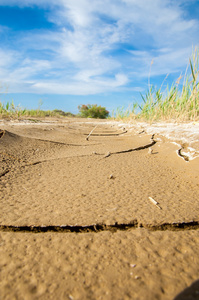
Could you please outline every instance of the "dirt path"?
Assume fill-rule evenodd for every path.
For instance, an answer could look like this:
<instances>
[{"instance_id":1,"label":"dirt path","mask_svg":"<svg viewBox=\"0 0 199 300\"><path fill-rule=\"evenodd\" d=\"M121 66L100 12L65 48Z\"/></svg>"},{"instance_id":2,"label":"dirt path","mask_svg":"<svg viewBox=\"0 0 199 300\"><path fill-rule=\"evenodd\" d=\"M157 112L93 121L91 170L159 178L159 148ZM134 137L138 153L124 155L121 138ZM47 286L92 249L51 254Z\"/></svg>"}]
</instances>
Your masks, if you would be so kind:
<instances>
[{"instance_id":1,"label":"dirt path","mask_svg":"<svg viewBox=\"0 0 199 300\"><path fill-rule=\"evenodd\" d=\"M177 297L180 292L192 294L199 298L199 286L198 282L186 291L182 291L199 279L199 158L190 160L184 150L189 148L189 144L179 145L179 140L174 144L158 131L148 133L138 127L120 126L109 122L69 120L38 123L0 123L0 279L0 293L3 299L172 299L187 299L182 295Z\"/></svg>"}]
</instances>

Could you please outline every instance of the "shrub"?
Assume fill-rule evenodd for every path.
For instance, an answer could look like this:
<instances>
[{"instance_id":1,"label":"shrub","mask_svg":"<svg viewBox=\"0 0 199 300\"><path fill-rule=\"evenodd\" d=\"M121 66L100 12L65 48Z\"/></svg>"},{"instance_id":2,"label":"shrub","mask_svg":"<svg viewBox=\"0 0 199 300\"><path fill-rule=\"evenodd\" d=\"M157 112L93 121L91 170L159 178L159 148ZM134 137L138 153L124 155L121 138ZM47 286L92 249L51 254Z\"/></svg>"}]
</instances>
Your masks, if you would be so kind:
<instances>
[{"instance_id":1,"label":"shrub","mask_svg":"<svg viewBox=\"0 0 199 300\"><path fill-rule=\"evenodd\" d=\"M80 117L89 118L95 118L104 119L108 117L109 113L109 111L107 111L105 107L98 106L97 104L89 104L87 105L80 105L78 106L79 112Z\"/></svg>"}]
</instances>

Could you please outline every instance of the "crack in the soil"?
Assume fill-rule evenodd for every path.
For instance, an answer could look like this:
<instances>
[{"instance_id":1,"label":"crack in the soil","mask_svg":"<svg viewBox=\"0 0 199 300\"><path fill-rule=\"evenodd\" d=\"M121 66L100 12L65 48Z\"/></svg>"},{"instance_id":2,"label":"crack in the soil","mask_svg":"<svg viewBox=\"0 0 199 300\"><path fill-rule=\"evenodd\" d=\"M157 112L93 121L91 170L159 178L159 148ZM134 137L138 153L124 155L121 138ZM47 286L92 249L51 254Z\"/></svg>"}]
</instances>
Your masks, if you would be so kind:
<instances>
[{"instance_id":1,"label":"crack in the soil","mask_svg":"<svg viewBox=\"0 0 199 300\"><path fill-rule=\"evenodd\" d=\"M0 138L2 138L5 133L5 131L4 130L0 130Z\"/></svg>"},{"instance_id":2,"label":"crack in the soil","mask_svg":"<svg viewBox=\"0 0 199 300\"><path fill-rule=\"evenodd\" d=\"M157 225L137 223L139 221L135 220L129 223L124 223L118 224L117 222L112 225L101 224L97 224L85 226L80 226L64 225L60 226L56 225L42 226L22 226L4 225L0 225L0 232L28 232L35 233L58 232L63 232L80 233L95 232L95 233L103 231L108 231L112 232L121 231L128 231L132 229L143 228L152 231L168 231L191 230L195 230L199 229L199 221L195 221L176 223L165 223Z\"/></svg>"},{"instance_id":3,"label":"crack in the soil","mask_svg":"<svg viewBox=\"0 0 199 300\"><path fill-rule=\"evenodd\" d=\"M51 143L60 145L71 146L77 146L75 147L80 146L89 146L87 145L83 145L73 144L69 144L61 142L54 141L42 139L33 138L34 140L38 140L39 141Z\"/></svg>"},{"instance_id":4,"label":"crack in the soil","mask_svg":"<svg viewBox=\"0 0 199 300\"><path fill-rule=\"evenodd\" d=\"M71 156L61 157L49 159L40 161L31 162L27 164L21 166L19 166L23 168L25 167L32 166L40 164L47 162L49 162L63 159L74 158L87 157L93 155L91 154L86 154L84 155L79 155ZM104 155L102 154L97 154L100 155Z\"/></svg>"},{"instance_id":5,"label":"crack in the soil","mask_svg":"<svg viewBox=\"0 0 199 300\"><path fill-rule=\"evenodd\" d=\"M49 143L58 144L56 145L72 146L78 147L85 146L90 146L86 144L83 145L66 143L62 142L55 141L42 139L29 137L20 136L18 137L27 138L33 140L44 142ZM1 138L5 135L6 131L5 130L1 130L0 128L0 138ZM7 131L9 134L13 134L11 132Z\"/></svg>"},{"instance_id":6,"label":"crack in the soil","mask_svg":"<svg viewBox=\"0 0 199 300\"><path fill-rule=\"evenodd\" d=\"M6 174L11 170L8 169L4 170L4 171L0 173L0 178L6 175Z\"/></svg>"},{"instance_id":7,"label":"crack in the soil","mask_svg":"<svg viewBox=\"0 0 199 300\"><path fill-rule=\"evenodd\" d=\"M182 151L183 151L183 147L181 148L177 151L177 152L179 156L183 158L186 162L189 162L190 161L188 156L183 154Z\"/></svg>"},{"instance_id":8,"label":"crack in the soil","mask_svg":"<svg viewBox=\"0 0 199 300\"><path fill-rule=\"evenodd\" d=\"M151 138L151 141L153 141L149 144L143 146L139 146L139 147L126 150L124 150L116 152L109 152L109 155L107 155L103 158L111 157L109 156L116 154L120 154L132 152L146 149L151 147L157 143L158 142L154 140L154 138L155 134L153 134Z\"/></svg>"},{"instance_id":9,"label":"crack in the soil","mask_svg":"<svg viewBox=\"0 0 199 300\"><path fill-rule=\"evenodd\" d=\"M85 157L92 156L93 154L101 156L104 158L110 157L111 155L118 154L126 153L136 151L143 150L153 146L153 145L157 143L154 139L154 135L153 134L151 138L152 142L151 143L146 145L135 148L130 149L116 152L108 152L108 155L106 155L102 153L97 153L95 152L91 154L78 155L74 156L70 156L58 158L56 158L40 161L31 162L28 164L22 166L22 167L35 165L51 161L54 161L60 159L77 158L81 157Z\"/></svg>"}]
</instances>

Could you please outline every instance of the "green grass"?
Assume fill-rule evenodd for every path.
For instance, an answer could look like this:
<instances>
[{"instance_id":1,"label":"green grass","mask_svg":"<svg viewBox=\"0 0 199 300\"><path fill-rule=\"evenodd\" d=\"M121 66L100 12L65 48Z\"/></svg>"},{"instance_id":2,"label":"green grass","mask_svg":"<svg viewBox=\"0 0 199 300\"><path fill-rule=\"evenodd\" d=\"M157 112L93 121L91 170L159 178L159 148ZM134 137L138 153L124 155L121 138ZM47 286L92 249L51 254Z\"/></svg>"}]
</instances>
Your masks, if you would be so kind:
<instances>
[{"instance_id":1,"label":"green grass","mask_svg":"<svg viewBox=\"0 0 199 300\"><path fill-rule=\"evenodd\" d=\"M132 119L134 115L134 119L136 115L136 109L138 108L138 104L136 103L135 103L131 106L130 106L126 109L123 107L118 107L115 112L114 110L112 113L113 118L115 118L117 120L123 120L127 119L126 120L130 118L131 119Z\"/></svg>"},{"instance_id":2,"label":"green grass","mask_svg":"<svg viewBox=\"0 0 199 300\"><path fill-rule=\"evenodd\" d=\"M136 115L136 119L142 119L151 121L158 120L175 120L182 121L199 120L199 85L198 78L199 72L198 68L199 54L197 47L193 53L191 60L189 58L189 65L185 73L184 78L184 82L180 87L180 83L183 78L181 75L171 87L167 86L165 90L162 90L163 85L159 88L153 86L149 86L149 88L145 95L141 95L143 102L141 105L138 105L140 112Z\"/></svg>"},{"instance_id":3,"label":"green grass","mask_svg":"<svg viewBox=\"0 0 199 300\"><path fill-rule=\"evenodd\" d=\"M5 118L9 118L14 119L22 117L74 117L75 115L69 112L65 112L61 110L57 110L57 109L50 111L52 110L41 110L40 105L39 108L35 110L31 109L31 110L21 108L20 106L15 106L13 101L4 104L0 102L0 117Z\"/></svg>"},{"instance_id":4,"label":"green grass","mask_svg":"<svg viewBox=\"0 0 199 300\"><path fill-rule=\"evenodd\" d=\"M197 47L191 56L193 57L189 59L189 64L186 71L184 76L180 76L169 88L168 84L163 90L164 83L166 80L168 75L167 75L160 88L150 84L150 79L148 89L145 94L141 94L142 102L141 104L137 103L133 103L132 107L125 110L123 107L118 109L112 113L112 118L119 120L137 120L148 121L150 122L163 120L168 121L174 120L182 122L185 121L198 121L199 119L199 73L198 67L199 57L199 52ZM182 85L181 82L184 77Z\"/></svg>"}]
</instances>

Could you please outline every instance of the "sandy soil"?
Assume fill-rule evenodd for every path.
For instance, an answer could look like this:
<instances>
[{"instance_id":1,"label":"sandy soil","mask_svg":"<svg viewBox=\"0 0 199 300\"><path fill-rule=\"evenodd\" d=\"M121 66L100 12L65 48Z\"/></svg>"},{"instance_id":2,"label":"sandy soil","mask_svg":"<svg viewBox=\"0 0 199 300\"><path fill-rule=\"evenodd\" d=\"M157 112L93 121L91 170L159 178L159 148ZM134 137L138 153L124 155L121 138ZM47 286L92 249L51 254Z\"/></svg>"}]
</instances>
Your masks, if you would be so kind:
<instances>
[{"instance_id":1,"label":"sandy soil","mask_svg":"<svg viewBox=\"0 0 199 300\"><path fill-rule=\"evenodd\" d=\"M106 121L71 119L52 120L0 122L0 291L1 299L166 299L199 299L199 141L199 132L195 124L178 127L165 125L127 124Z\"/></svg>"}]
</instances>

